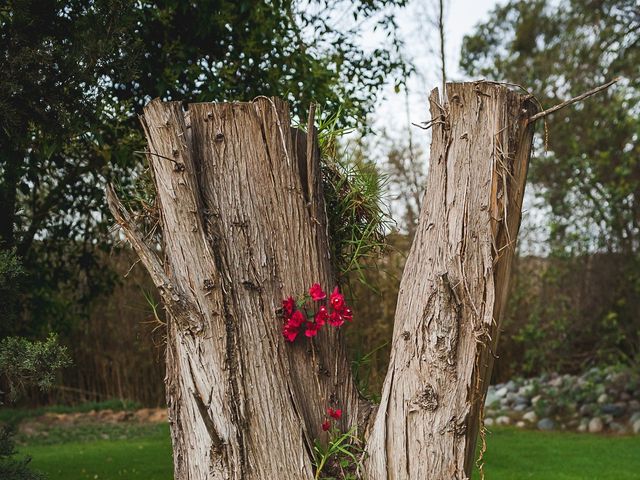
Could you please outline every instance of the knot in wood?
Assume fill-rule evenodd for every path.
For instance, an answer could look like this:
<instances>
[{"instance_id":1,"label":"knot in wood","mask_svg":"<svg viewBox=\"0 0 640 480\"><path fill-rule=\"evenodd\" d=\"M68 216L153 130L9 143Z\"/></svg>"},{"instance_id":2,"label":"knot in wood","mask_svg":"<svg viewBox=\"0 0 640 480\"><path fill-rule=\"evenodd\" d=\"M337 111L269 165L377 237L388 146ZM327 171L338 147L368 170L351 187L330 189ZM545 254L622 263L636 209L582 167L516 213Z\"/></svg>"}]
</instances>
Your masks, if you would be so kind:
<instances>
[{"instance_id":1,"label":"knot in wood","mask_svg":"<svg viewBox=\"0 0 640 480\"><path fill-rule=\"evenodd\" d=\"M403 331L401 335L404 341L408 341L410 338L410 333L407 331Z\"/></svg>"},{"instance_id":2,"label":"knot in wood","mask_svg":"<svg viewBox=\"0 0 640 480\"><path fill-rule=\"evenodd\" d=\"M184 163L176 162L174 164L174 171L177 172L181 172L185 170L185 166Z\"/></svg>"},{"instance_id":3,"label":"knot in wood","mask_svg":"<svg viewBox=\"0 0 640 480\"><path fill-rule=\"evenodd\" d=\"M438 406L438 397L436 392L434 388L431 384L427 384L422 390L417 393L413 403L422 409L426 410L431 412L436 410Z\"/></svg>"},{"instance_id":4,"label":"knot in wood","mask_svg":"<svg viewBox=\"0 0 640 480\"><path fill-rule=\"evenodd\" d=\"M213 290L215 286L215 282L211 279L205 279L203 283L203 287L205 291L209 291Z\"/></svg>"},{"instance_id":5,"label":"knot in wood","mask_svg":"<svg viewBox=\"0 0 640 480\"><path fill-rule=\"evenodd\" d=\"M214 141L220 143L218 142L222 142L224 139L224 134L222 132L218 132L215 136Z\"/></svg>"}]
</instances>

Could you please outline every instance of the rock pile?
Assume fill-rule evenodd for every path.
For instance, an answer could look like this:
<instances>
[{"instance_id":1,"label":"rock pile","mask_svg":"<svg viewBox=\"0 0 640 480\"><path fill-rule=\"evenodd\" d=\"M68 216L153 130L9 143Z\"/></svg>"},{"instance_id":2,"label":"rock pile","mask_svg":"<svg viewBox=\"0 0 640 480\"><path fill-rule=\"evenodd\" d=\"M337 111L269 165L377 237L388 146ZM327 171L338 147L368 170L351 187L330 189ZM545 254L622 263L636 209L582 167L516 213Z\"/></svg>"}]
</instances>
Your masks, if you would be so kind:
<instances>
[{"instance_id":1,"label":"rock pile","mask_svg":"<svg viewBox=\"0 0 640 480\"><path fill-rule=\"evenodd\" d=\"M536 428L540 430L571 430L579 432L625 434L640 434L640 372L614 367L592 368L581 376L571 375L545 374L538 377L527 379L515 379L508 382L489 387L485 405L485 424L488 428L493 425L515 425L522 428Z\"/></svg>"}]
</instances>

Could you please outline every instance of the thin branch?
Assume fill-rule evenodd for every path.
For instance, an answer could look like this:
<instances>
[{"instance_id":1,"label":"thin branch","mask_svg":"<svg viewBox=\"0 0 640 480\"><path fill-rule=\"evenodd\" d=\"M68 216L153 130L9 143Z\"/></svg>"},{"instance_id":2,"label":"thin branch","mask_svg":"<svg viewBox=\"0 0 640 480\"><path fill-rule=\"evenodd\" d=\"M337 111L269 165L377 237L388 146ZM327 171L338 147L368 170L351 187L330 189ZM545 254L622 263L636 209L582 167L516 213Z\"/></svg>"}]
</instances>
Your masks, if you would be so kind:
<instances>
[{"instance_id":1,"label":"thin branch","mask_svg":"<svg viewBox=\"0 0 640 480\"><path fill-rule=\"evenodd\" d=\"M174 163L175 164L179 164L179 162L169 157L145 150L146 151L135 151L132 153L139 154L151 155L168 160Z\"/></svg>"},{"instance_id":2,"label":"thin branch","mask_svg":"<svg viewBox=\"0 0 640 480\"><path fill-rule=\"evenodd\" d=\"M446 104L447 102L446 85L446 69L445 40L444 15L444 0L439 0L438 22L438 26L440 41L440 49L441 71L442 91L442 95L443 103Z\"/></svg>"},{"instance_id":3,"label":"thin branch","mask_svg":"<svg viewBox=\"0 0 640 480\"><path fill-rule=\"evenodd\" d=\"M534 115L528 119L528 123L531 123L535 121L559 110L567 106L585 99L598 93L608 88L612 85L619 81L621 77L616 77L616 78L604 84L575 97L561 103L555 106Z\"/></svg>"},{"instance_id":4,"label":"thin branch","mask_svg":"<svg viewBox=\"0 0 640 480\"><path fill-rule=\"evenodd\" d=\"M112 214L124 233L127 239L147 269L154 283L158 288L169 285L171 283L169 279L166 275L163 267L157 256L143 240L143 236L137 229L129 213L119 199L113 186L109 184L106 191L107 203Z\"/></svg>"},{"instance_id":5,"label":"thin branch","mask_svg":"<svg viewBox=\"0 0 640 480\"><path fill-rule=\"evenodd\" d=\"M166 274L158 257L144 241L143 236L136 227L129 213L118 198L113 185L109 184L106 192L107 202L110 210L130 243L149 273L154 283L158 289L170 314L182 325L197 331L201 329L200 322L196 314L197 310L173 284Z\"/></svg>"}]
</instances>

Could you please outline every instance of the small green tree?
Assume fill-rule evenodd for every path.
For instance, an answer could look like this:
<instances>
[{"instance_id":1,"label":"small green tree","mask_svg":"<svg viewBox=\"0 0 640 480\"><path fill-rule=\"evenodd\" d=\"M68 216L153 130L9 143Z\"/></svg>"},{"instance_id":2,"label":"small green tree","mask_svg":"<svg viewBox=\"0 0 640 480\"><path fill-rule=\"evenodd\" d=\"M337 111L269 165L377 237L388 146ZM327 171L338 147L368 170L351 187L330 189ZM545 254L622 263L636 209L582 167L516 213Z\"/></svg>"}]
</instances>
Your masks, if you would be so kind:
<instances>
[{"instance_id":1,"label":"small green tree","mask_svg":"<svg viewBox=\"0 0 640 480\"><path fill-rule=\"evenodd\" d=\"M618 76L623 77L616 88L604 92L605 101L587 102L557 112L547 118L545 148L540 144L531 162L529 179L550 210L547 219L550 252L556 267L546 274L547 281L556 282L561 288L552 292L554 298L540 297L534 310L550 313L541 318L530 318L529 332L538 335L546 328L550 338L561 338L566 327L581 324L578 312L567 312L562 286L580 264L580 256L601 253L626 260L617 280L606 287L616 292L612 301L602 307L600 324L592 331L585 329L568 333L582 336L583 354L591 360L627 361L640 355L640 325L637 314L640 304L640 161L640 79L638 75L640 60L640 19L636 0L572 1L533 0L528 2L511 1L497 7L486 21L464 40L461 65L468 75L508 81L527 86L544 106L550 106ZM553 313L563 310L569 315L566 322ZM548 352L540 350L539 358L548 358ZM557 351L561 356L567 353L562 346ZM538 320L548 322L543 328L537 324ZM529 335L524 328L519 334Z\"/></svg>"},{"instance_id":2,"label":"small green tree","mask_svg":"<svg viewBox=\"0 0 640 480\"><path fill-rule=\"evenodd\" d=\"M58 370L70 364L70 360L65 347L59 345L56 336L52 335L44 341L31 342L23 338L9 337L0 341L0 379L2 387L0 391L0 406L6 401L13 402L23 393L26 387L34 385L43 390L47 390L53 385L53 381ZM4 480L33 480L46 478L41 474L33 471L29 468L30 457L16 458L17 453L14 440L15 424L0 425L0 477Z\"/></svg>"}]
</instances>

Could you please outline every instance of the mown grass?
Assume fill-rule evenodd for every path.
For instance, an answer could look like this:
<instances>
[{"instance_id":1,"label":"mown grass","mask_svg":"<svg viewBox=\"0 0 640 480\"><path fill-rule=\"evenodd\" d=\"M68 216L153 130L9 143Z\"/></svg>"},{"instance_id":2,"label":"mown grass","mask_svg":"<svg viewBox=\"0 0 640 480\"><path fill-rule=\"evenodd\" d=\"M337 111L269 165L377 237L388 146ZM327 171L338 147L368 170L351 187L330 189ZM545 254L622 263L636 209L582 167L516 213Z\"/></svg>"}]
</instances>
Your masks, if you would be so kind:
<instances>
[{"instance_id":1,"label":"mown grass","mask_svg":"<svg viewBox=\"0 0 640 480\"><path fill-rule=\"evenodd\" d=\"M484 456L485 462L485 479L490 480L518 480L522 479L559 480L629 480L640 478L640 436L602 436L561 432L544 432L523 430L511 428L493 429L487 436L488 449ZM473 480L481 477L476 470Z\"/></svg>"},{"instance_id":2,"label":"mown grass","mask_svg":"<svg viewBox=\"0 0 640 480\"><path fill-rule=\"evenodd\" d=\"M627 480L640 478L640 436L613 437L566 433L551 433L501 428L495 430L487 436L488 449L485 455L485 478L489 480L517 480L521 479L562 480ZM50 480L110 479L153 480L170 480L172 476L171 447L167 425L158 425L141 438L99 440L90 442L73 441L54 445L30 445L22 447L22 451L33 456L33 466L49 475ZM481 477L475 471L474 480Z\"/></svg>"},{"instance_id":3,"label":"mown grass","mask_svg":"<svg viewBox=\"0 0 640 480\"><path fill-rule=\"evenodd\" d=\"M41 444L24 446L20 450L31 455L33 468L47 474L49 480L82 480L86 479L99 480L121 479L134 480L169 480L173 479L172 455L168 424L152 425L138 438L100 440L87 442L74 441L50 445Z\"/></svg>"}]
</instances>

